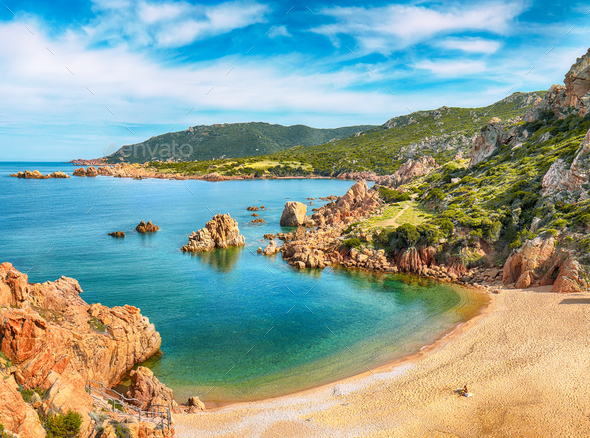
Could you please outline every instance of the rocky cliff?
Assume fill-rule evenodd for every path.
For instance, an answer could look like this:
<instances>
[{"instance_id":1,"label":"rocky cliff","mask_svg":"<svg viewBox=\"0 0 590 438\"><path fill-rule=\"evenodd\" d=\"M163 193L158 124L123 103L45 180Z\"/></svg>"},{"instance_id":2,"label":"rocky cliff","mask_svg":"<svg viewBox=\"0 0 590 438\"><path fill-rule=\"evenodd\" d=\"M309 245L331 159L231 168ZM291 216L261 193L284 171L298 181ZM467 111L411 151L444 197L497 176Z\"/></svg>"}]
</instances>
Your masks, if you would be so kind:
<instances>
[{"instance_id":1,"label":"rocky cliff","mask_svg":"<svg viewBox=\"0 0 590 438\"><path fill-rule=\"evenodd\" d=\"M227 248L233 246L241 246L245 245L245 237L239 234L238 222L231 218L229 214L217 214L207 223L205 227L193 233L189 236L189 243L181 248L183 252L196 252L209 251L218 248Z\"/></svg>"},{"instance_id":2,"label":"rocky cliff","mask_svg":"<svg viewBox=\"0 0 590 438\"><path fill-rule=\"evenodd\" d=\"M108 386L115 385L137 363L144 361L159 352L161 339L154 326L137 308L130 306L108 308L99 304L89 305L80 298L81 289L77 281L71 278L63 277L55 281L38 284L29 284L27 275L17 271L10 263L2 263L0 269L0 348L3 355L12 363L5 371L10 375L5 379L0 379L0 393L5 393L7 397L0 397L0 413L4 427L22 437L45 435L40 433L28 435L23 428L23 424L32 431L38 429L39 418L35 415L36 422L29 419L28 409L15 402L14 385L18 384L25 389L42 388L46 393L38 409L40 415L71 410L80 412L84 419L81 436L89 436L92 428L89 412L93 410L92 398L84 390L86 379L96 380ZM19 412L12 417L3 413L12 411Z\"/></svg>"},{"instance_id":3,"label":"rocky cliff","mask_svg":"<svg viewBox=\"0 0 590 438\"><path fill-rule=\"evenodd\" d=\"M481 130L474 140L472 149L470 155L469 167L472 167L491 156L497 151L500 146L509 142L515 135L514 131L504 132L500 118L492 118Z\"/></svg>"},{"instance_id":4,"label":"rocky cliff","mask_svg":"<svg viewBox=\"0 0 590 438\"><path fill-rule=\"evenodd\" d=\"M578 108L580 116L585 116L590 105L590 48L586 54L576 60L576 63L572 65L565 77L565 93L567 97L565 103L566 106L572 106Z\"/></svg>"},{"instance_id":5,"label":"rocky cliff","mask_svg":"<svg viewBox=\"0 0 590 438\"><path fill-rule=\"evenodd\" d=\"M433 157L429 156L425 156L417 159L408 159L393 175L382 177L376 179L379 183L379 184L395 188L410 182L415 178L430 173L434 168L438 167Z\"/></svg>"},{"instance_id":6,"label":"rocky cliff","mask_svg":"<svg viewBox=\"0 0 590 438\"><path fill-rule=\"evenodd\" d=\"M590 178L590 129L581 144L572 163L568 166L565 160L560 158L555 161L544 176L542 182L542 195L553 199L557 201L572 202L577 202L586 200L590 198L588 193Z\"/></svg>"},{"instance_id":7,"label":"rocky cliff","mask_svg":"<svg viewBox=\"0 0 590 438\"><path fill-rule=\"evenodd\" d=\"M583 292L588 290L589 285L589 274L575 258L575 254L564 249L555 250L556 239L552 237L544 238L537 237L533 240L529 240L517 250L512 253L505 263L503 271L503 283L518 288L527 288L533 286L545 286L552 285L551 291L560 293Z\"/></svg>"}]
</instances>

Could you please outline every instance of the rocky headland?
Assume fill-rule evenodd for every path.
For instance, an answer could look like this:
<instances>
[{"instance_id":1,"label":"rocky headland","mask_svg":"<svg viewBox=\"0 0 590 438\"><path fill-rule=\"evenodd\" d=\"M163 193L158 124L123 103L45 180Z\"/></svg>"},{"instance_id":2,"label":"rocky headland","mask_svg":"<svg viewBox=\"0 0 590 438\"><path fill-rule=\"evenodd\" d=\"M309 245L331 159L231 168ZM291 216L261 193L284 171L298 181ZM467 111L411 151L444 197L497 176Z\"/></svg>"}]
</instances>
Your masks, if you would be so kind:
<instances>
[{"instance_id":1,"label":"rocky headland","mask_svg":"<svg viewBox=\"0 0 590 438\"><path fill-rule=\"evenodd\" d=\"M189 243L181 248L183 252L197 252L210 251L216 248L222 249L234 246L245 246L245 238L240 234L237 221L231 218L229 214L217 214L210 221L206 223L205 227L193 233L189 236Z\"/></svg>"},{"instance_id":2,"label":"rocky headland","mask_svg":"<svg viewBox=\"0 0 590 438\"><path fill-rule=\"evenodd\" d=\"M82 422L79 437L105 437L99 423L111 424L117 420L111 416L99 420L95 412L97 400L84 390L89 379L109 387L116 385L135 364L142 362L159 352L161 339L153 324L134 307L128 305L110 308L97 303L89 305L79 297L83 290L75 279L64 277L54 281L37 284L28 283L28 276L18 271L9 263L1 263L0 268L0 420L6 433L10 432L22 438L46 437L43 423L48 417L73 411L81 415ZM155 431L155 425L143 425L136 420L133 437L163 437L163 431ZM36 395L25 397L26 390Z\"/></svg>"}]
</instances>

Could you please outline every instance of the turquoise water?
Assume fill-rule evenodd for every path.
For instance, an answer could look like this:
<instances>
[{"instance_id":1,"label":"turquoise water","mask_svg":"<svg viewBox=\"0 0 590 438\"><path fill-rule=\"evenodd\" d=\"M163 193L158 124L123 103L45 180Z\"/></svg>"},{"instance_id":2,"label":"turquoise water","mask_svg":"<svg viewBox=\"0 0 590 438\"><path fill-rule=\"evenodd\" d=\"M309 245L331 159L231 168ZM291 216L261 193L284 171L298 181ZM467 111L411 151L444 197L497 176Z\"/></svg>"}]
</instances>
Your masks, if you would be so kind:
<instances>
[{"instance_id":1,"label":"turquoise water","mask_svg":"<svg viewBox=\"0 0 590 438\"><path fill-rule=\"evenodd\" d=\"M19 271L28 272L31 283L53 280L63 275L76 278L84 290L83 299L110 306L128 304L137 306L156 326L162 337L162 355L151 359L148 364L159 378L173 388L180 402L195 394L210 402L244 401L276 396L338 380L411 354L451 330L454 326L470 317L481 304L477 295L449 286L397 276L370 274L340 269L296 271L278 256L265 257L255 253L264 234L282 231L278 224L284 203L289 199L307 202L305 198L344 194L352 182L333 180L270 180L217 182L119 179L110 177L31 180L8 178L8 174L27 169L47 173L59 170L72 173L73 166L56 163L0 163L0 261L10 261ZM200 228L216 213L229 213L237 220L248 247L195 255L180 252L190 233ZM151 220L162 229L157 234L142 236L132 230L142 220ZM267 210L258 212L268 223L250 225L251 213L245 209L251 205L265 205ZM121 230L127 233L126 239L114 239L106 233Z\"/></svg>"}]
</instances>

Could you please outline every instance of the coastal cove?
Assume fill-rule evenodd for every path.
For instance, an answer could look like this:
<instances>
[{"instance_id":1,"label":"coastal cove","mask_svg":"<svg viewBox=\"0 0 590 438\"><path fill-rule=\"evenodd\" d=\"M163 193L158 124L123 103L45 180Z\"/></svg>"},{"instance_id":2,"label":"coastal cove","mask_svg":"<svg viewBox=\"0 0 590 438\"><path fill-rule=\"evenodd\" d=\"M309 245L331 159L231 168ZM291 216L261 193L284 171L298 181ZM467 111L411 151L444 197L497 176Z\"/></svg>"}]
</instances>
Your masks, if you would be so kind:
<instances>
[{"instance_id":1,"label":"coastal cove","mask_svg":"<svg viewBox=\"0 0 590 438\"><path fill-rule=\"evenodd\" d=\"M30 282L43 282L65 276L76 278L84 290L83 300L110 306L127 304L139 307L162 335L162 354L146 362L160 380L172 388L179 403L196 394L209 404L257 400L284 395L343 379L412 355L480 312L486 301L477 292L428 280L342 269L296 271L278 256L264 257L256 253L264 234L289 230L278 225L285 201L294 200L322 206L319 196L343 195L352 181L330 180L257 180L213 182L198 181L136 180L105 177L40 180L9 179L8 175L24 169L38 169L44 174L60 170L72 174L74 166L55 163L1 163L0 176L4 189L0 199L4 211L0 221L0 227L5 231L0 242L0 255L22 272L28 272ZM184 254L179 251L191 232L200 228L216 213L228 213L239 222L240 231L246 238L246 248L221 250L199 255ZM151 221L161 228L157 233L142 236L133 230L140 220ZM250 224L252 217L246 207L265 205L259 213L266 224ZM116 240L106 233L122 230L127 236Z\"/></svg>"}]
</instances>

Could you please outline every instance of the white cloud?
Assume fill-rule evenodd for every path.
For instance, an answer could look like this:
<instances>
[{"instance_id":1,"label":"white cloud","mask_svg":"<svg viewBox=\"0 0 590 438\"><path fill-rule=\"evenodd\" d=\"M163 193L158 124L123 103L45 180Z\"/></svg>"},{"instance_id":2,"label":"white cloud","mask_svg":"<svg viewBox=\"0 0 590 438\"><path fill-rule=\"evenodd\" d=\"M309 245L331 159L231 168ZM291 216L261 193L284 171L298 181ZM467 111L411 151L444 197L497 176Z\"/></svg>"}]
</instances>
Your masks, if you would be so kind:
<instances>
[{"instance_id":1,"label":"white cloud","mask_svg":"<svg viewBox=\"0 0 590 438\"><path fill-rule=\"evenodd\" d=\"M453 5L438 9L421 6L390 5L382 7L369 8L359 7L336 7L324 9L321 13L335 18L337 22L328 26L335 33L353 36L365 51L387 53L428 40L435 36L467 31L485 31L497 34L507 34L511 32L511 25L514 19L525 10L523 3L502 1L458 6ZM318 33L325 34L325 29L320 27L312 30Z\"/></svg>"},{"instance_id":2,"label":"white cloud","mask_svg":"<svg viewBox=\"0 0 590 438\"><path fill-rule=\"evenodd\" d=\"M491 54L496 52L501 47L501 43L498 41L480 38L474 38L466 37L464 38L449 38L440 42L437 45L448 49L459 50L471 53L478 53Z\"/></svg>"},{"instance_id":3,"label":"white cloud","mask_svg":"<svg viewBox=\"0 0 590 438\"><path fill-rule=\"evenodd\" d=\"M179 47L190 44L198 40L219 35L257 23L266 22L267 5L247 0L235 0L215 5L192 4L182 1L177 2L171 1L156 3L144 1L108 0L95 0L93 9L97 17L84 28L94 42L108 41L112 46L124 42L140 46L153 45L161 47Z\"/></svg>"},{"instance_id":4,"label":"white cloud","mask_svg":"<svg viewBox=\"0 0 590 438\"><path fill-rule=\"evenodd\" d=\"M481 73L486 71L486 63L479 61L436 61L424 60L414 64L414 67L423 70L427 70L440 77L456 77L467 76Z\"/></svg>"},{"instance_id":5,"label":"white cloud","mask_svg":"<svg viewBox=\"0 0 590 438\"><path fill-rule=\"evenodd\" d=\"M268 34L269 37L274 38L280 36L289 37L293 36L288 32L287 27L283 25L281 26L275 26Z\"/></svg>"}]
</instances>

